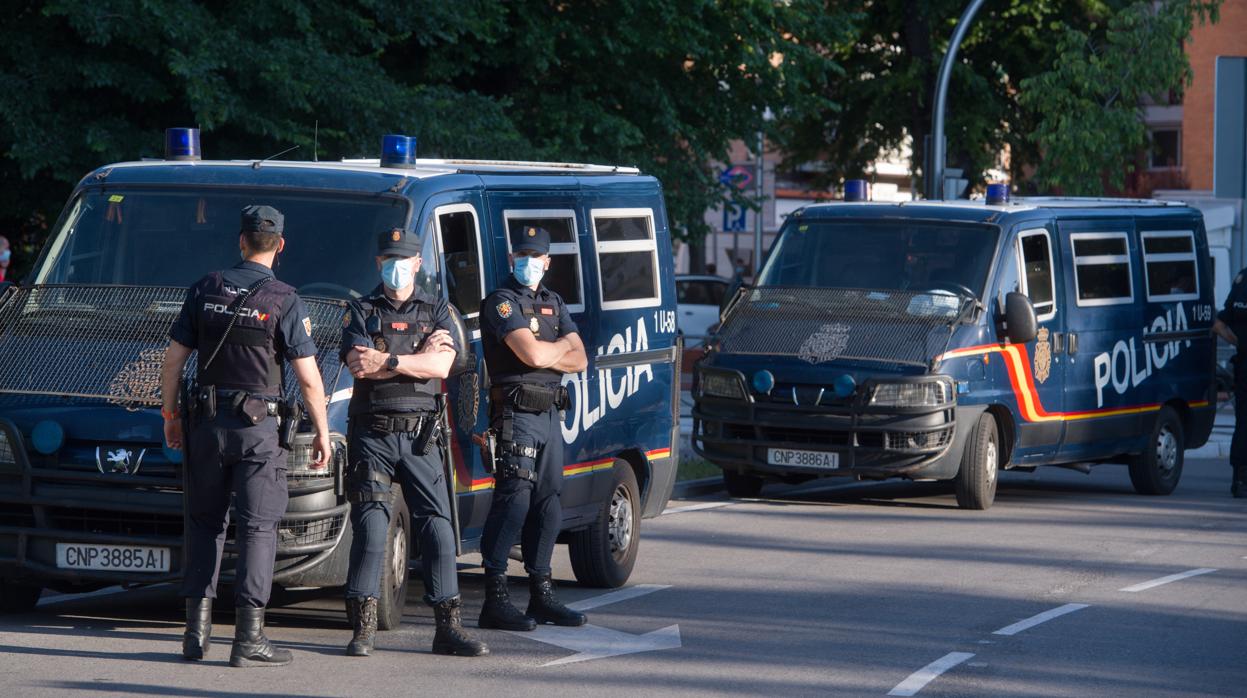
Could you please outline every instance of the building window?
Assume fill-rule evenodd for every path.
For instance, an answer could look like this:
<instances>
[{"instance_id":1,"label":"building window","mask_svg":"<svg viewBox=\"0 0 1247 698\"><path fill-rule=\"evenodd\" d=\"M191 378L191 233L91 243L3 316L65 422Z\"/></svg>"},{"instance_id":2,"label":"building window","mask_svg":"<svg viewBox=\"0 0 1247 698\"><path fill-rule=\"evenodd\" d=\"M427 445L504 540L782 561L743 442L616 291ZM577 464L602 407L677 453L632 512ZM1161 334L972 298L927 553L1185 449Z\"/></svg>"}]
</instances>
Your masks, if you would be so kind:
<instances>
[{"instance_id":1,"label":"building window","mask_svg":"<svg viewBox=\"0 0 1247 698\"><path fill-rule=\"evenodd\" d=\"M1151 146L1149 167L1153 169L1164 169L1181 167L1181 135L1179 129L1158 129L1151 131Z\"/></svg>"}]
</instances>

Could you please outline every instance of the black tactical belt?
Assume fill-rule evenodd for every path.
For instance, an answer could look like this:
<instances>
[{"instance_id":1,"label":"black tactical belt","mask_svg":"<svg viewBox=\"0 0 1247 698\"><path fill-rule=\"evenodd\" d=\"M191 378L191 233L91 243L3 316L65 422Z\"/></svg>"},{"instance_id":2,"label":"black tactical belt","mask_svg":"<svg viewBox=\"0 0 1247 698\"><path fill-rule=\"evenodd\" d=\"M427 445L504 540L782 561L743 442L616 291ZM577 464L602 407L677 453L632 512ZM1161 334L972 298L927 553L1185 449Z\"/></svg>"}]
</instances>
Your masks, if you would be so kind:
<instances>
[{"instance_id":1,"label":"black tactical belt","mask_svg":"<svg viewBox=\"0 0 1247 698\"><path fill-rule=\"evenodd\" d=\"M229 411L250 418L253 422L264 417L276 417L282 414L282 402L251 394L245 391L204 388L197 391L195 398L198 403L200 413L210 418L215 416L217 410L228 405ZM249 407L258 406L258 410L245 410L244 406Z\"/></svg>"},{"instance_id":2,"label":"black tactical belt","mask_svg":"<svg viewBox=\"0 0 1247 698\"><path fill-rule=\"evenodd\" d=\"M408 415L371 415L367 417L367 424L371 429L389 433L399 433L420 432L428 419L434 416L430 413L421 413Z\"/></svg>"},{"instance_id":3,"label":"black tactical belt","mask_svg":"<svg viewBox=\"0 0 1247 698\"><path fill-rule=\"evenodd\" d=\"M490 399L492 404L511 406L523 411L540 413L548 410L552 407L563 410L571 403L567 389L560 385L514 384L494 385L490 390Z\"/></svg>"},{"instance_id":4,"label":"black tactical belt","mask_svg":"<svg viewBox=\"0 0 1247 698\"><path fill-rule=\"evenodd\" d=\"M498 446L498 452L507 455L512 455L534 459L536 459L539 452L536 447L519 445L512 443L503 443Z\"/></svg>"}]
</instances>

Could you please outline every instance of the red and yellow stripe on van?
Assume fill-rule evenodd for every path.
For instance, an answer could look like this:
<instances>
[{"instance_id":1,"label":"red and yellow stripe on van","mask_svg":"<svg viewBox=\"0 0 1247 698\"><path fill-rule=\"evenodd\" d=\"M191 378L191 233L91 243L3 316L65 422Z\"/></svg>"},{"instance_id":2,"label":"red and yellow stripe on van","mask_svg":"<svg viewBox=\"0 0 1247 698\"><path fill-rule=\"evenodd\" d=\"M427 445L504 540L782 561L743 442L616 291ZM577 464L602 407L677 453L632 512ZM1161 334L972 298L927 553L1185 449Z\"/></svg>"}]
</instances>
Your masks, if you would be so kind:
<instances>
[{"instance_id":1,"label":"red and yellow stripe on van","mask_svg":"<svg viewBox=\"0 0 1247 698\"><path fill-rule=\"evenodd\" d=\"M614 463L614 458L608 458L599 460L565 465L564 470L564 477L573 477L611 469ZM465 493L482 491L494 487L494 477L487 477L468 481L461 476L456 488L456 493ZM646 452L647 459L654 460L669 458L671 454L671 448L663 448Z\"/></svg>"},{"instance_id":2,"label":"red and yellow stripe on van","mask_svg":"<svg viewBox=\"0 0 1247 698\"><path fill-rule=\"evenodd\" d=\"M939 357L940 361L951 359L994 354L1002 355L1019 410L1024 420L1031 422L1066 421L1111 417L1157 411L1162 407L1160 403L1130 406L1112 407L1081 411L1061 412L1050 412L1044 408L1035 386L1031 364L1026 346L1022 344L989 344L949 351ZM1205 400L1190 402L1192 408L1207 407L1210 403Z\"/></svg>"}]
</instances>

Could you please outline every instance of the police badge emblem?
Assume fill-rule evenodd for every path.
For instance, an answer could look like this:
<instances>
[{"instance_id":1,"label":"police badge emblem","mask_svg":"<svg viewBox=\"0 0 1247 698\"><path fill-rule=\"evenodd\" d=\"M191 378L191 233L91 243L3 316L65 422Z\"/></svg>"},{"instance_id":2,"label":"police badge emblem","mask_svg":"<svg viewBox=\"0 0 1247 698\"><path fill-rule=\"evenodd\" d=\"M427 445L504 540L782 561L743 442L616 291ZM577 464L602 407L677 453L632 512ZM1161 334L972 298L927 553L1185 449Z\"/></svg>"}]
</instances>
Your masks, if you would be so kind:
<instances>
[{"instance_id":1,"label":"police badge emblem","mask_svg":"<svg viewBox=\"0 0 1247 698\"><path fill-rule=\"evenodd\" d=\"M512 313L512 307L510 303L506 301L503 301L496 306L496 311L501 318L506 319L510 317Z\"/></svg>"},{"instance_id":2,"label":"police badge emblem","mask_svg":"<svg viewBox=\"0 0 1247 698\"><path fill-rule=\"evenodd\" d=\"M312 337L312 326L310 318L303 318L302 321L303 326L308 337Z\"/></svg>"},{"instance_id":3,"label":"police badge emblem","mask_svg":"<svg viewBox=\"0 0 1247 698\"><path fill-rule=\"evenodd\" d=\"M392 231L391 238L392 242L398 242L401 240L402 234L400 230L396 229Z\"/></svg>"},{"instance_id":4,"label":"police badge emblem","mask_svg":"<svg viewBox=\"0 0 1247 698\"><path fill-rule=\"evenodd\" d=\"M540 329L539 320L535 317L531 317L529 325L530 330L536 335L539 334Z\"/></svg>"},{"instance_id":5,"label":"police badge emblem","mask_svg":"<svg viewBox=\"0 0 1247 698\"><path fill-rule=\"evenodd\" d=\"M1036 345L1034 361L1034 376L1037 381L1042 384L1050 377L1051 358L1051 346L1049 341L1050 333L1047 328L1040 328L1037 333L1036 338Z\"/></svg>"},{"instance_id":6,"label":"police badge emblem","mask_svg":"<svg viewBox=\"0 0 1247 698\"><path fill-rule=\"evenodd\" d=\"M374 342L376 350L383 353L388 353L388 341L382 336L378 336Z\"/></svg>"}]
</instances>

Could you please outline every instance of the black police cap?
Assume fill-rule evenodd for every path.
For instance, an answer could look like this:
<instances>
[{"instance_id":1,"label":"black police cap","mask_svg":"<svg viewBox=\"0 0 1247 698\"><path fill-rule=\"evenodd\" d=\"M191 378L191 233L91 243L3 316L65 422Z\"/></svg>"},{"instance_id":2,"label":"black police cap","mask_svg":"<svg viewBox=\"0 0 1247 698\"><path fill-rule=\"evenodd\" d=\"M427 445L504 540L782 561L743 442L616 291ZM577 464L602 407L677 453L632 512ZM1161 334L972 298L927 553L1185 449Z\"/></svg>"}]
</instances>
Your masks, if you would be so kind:
<instances>
[{"instance_id":1,"label":"black police cap","mask_svg":"<svg viewBox=\"0 0 1247 698\"><path fill-rule=\"evenodd\" d=\"M550 236L547 230L538 226L524 225L513 231L511 238L513 252L529 252L541 255L548 254L550 247Z\"/></svg>"},{"instance_id":2,"label":"black police cap","mask_svg":"<svg viewBox=\"0 0 1247 698\"><path fill-rule=\"evenodd\" d=\"M261 232L282 234L284 230L284 215L273 207L265 205L250 205L242 208L241 219L241 232Z\"/></svg>"},{"instance_id":3,"label":"black police cap","mask_svg":"<svg viewBox=\"0 0 1247 698\"><path fill-rule=\"evenodd\" d=\"M394 228L380 233L378 237L378 256L387 256L413 257L421 254L421 245L418 236L400 228Z\"/></svg>"}]
</instances>

